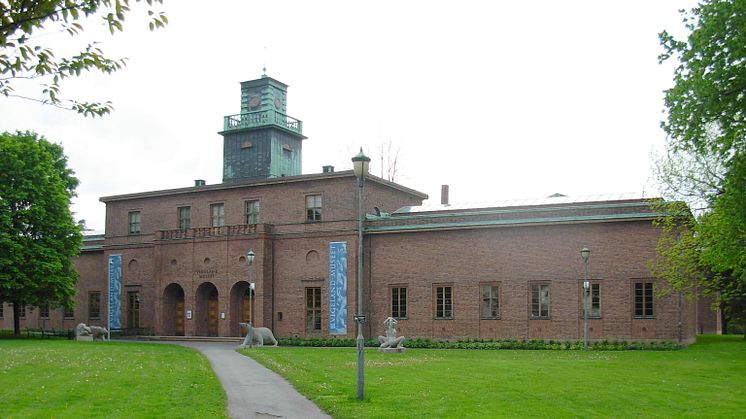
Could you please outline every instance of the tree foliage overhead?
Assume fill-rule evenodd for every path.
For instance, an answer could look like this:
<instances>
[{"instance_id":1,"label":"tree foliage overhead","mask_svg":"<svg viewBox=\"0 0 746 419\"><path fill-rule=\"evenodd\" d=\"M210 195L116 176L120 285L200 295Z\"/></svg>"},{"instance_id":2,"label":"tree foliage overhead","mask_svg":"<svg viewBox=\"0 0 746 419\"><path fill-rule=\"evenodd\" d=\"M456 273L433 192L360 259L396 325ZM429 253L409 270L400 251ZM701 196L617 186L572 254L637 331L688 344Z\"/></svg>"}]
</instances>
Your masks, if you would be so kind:
<instances>
[{"instance_id":1,"label":"tree foliage overhead","mask_svg":"<svg viewBox=\"0 0 746 419\"><path fill-rule=\"evenodd\" d=\"M62 31L73 37L81 35L84 31L83 22L96 19L107 26L112 35L123 30L125 18L131 11L131 3L146 3L150 30L162 27L168 22L166 15L152 7L162 4L163 0L8 0L0 2L0 95L35 100L61 107L72 109L86 116L99 116L112 112L112 102L89 102L63 98L60 85L64 79L81 76L84 71L95 71L108 74L122 69L126 63L125 58L113 59L106 56L103 50L94 43L82 44L78 52L65 56L58 56L52 48L45 44L46 38L41 35L54 31ZM14 87L19 79L38 79L41 89L40 96L25 96L16 92Z\"/></svg>"},{"instance_id":2,"label":"tree foliage overhead","mask_svg":"<svg viewBox=\"0 0 746 419\"><path fill-rule=\"evenodd\" d=\"M686 40L679 40L664 31L659 36L665 52L658 57L661 62L671 59L679 61L674 72L674 86L665 92L666 119L660 124L668 135L668 154L658 166L658 175L663 190L671 197L704 204L696 219L678 228L663 229L665 235L659 246L659 273L678 289L694 289L719 296L724 307L734 317L746 322L746 170L746 0L708 0L689 11L682 11L684 24L690 33ZM693 269L701 269L701 275L683 275Z\"/></svg>"},{"instance_id":3,"label":"tree foliage overhead","mask_svg":"<svg viewBox=\"0 0 746 419\"><path fill-rule=\"evenodd\" d=\"M72 258L79 254L81 243L81 232L70 211L70 203L79 182L69 168L62 147L32 133L0 133L0 301L13 302L15 332L19 334L18 307L25 304L37 306L48 304L52 307L71 306L78 276Z\"/></svg>"}]
</instances>

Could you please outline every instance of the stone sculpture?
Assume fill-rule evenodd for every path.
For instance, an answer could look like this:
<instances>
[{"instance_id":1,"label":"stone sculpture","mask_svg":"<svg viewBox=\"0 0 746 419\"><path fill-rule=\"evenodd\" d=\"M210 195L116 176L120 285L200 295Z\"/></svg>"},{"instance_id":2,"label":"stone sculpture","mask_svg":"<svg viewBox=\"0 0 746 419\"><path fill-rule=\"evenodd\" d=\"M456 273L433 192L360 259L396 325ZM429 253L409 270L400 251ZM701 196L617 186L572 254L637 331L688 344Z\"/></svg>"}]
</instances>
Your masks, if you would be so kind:
<instances>
[{"instance_id":1,"label":"stone sculpture","mask_svg":"<svg viewBox=\"0 0 746 419\"><path fill-rule=\"evenodd\" d=\"M90 338L88 339L82 339L80 338L85 336L90 337L91 335L91 329L83 323L80 323L76 326L75 331L75 339L78 340L90 340Z\"/></svg>"},{"instance_id":2,"label":"stone sculpture","mask_svg":"<svg viewBox=\"0 0 746 419\"><path fill-rule=\"evenodd\" d=\"M97 340L99 339L103 341L107 340L108 335L108 331L106 328L97 326L88 326L84 323L81 323L76 326L75 331L75 340Z\"/></svg>"},{"instance_id":3,"label":"stone sculpture","mask_svg":"<svg viewBox=\"0 0 746 419\"><path fill-rule=\"evenodd\" d=\"M264 346L264 341L269 341L274 347L278 346L278 343L270 329L265 327L253 327L251 323L239 323L241 328L246 331L246 336L240 348L244 348L256 346L260 347Z\"/></svg>"},{"instance_id":4,"label":"stone sculpture","mask_svg":"<svg viewBox=\"0 0 746 419\"><path fill-rule=\"evenodd\" d=\"M93 326L89 326L91 333L93 337L93 341L94 340L102 339L100 340L105 341L108 339L108 331L105 327Z\"/></svg>"},{"instance_id":5,"label":"stone sculpture","mask_svg":"<svg viewBox=\"0 0 746 419\"><path fill-rule=\"evenodd\" d=\"M401 346L405 340L404 336L397 337L397 333L395 328L397 324L397 320L392 317L388 317L383 323L386 328L386 336L379 336L378 339L380 343L379 351L396 350L400 352L405 348Z\"/></svg>"}]
</instances>

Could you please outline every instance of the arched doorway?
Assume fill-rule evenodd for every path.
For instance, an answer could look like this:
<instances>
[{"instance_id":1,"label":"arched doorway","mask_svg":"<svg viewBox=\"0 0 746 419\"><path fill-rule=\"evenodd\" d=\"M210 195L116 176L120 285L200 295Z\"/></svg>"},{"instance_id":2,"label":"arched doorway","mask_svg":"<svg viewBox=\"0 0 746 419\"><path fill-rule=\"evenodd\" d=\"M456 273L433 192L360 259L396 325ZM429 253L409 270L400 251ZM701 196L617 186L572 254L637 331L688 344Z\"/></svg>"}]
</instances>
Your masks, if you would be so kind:
<instances>
[{"instance_id":1,"label":"arched doorway","mask_svg":"<svg viewBox=\"0 0 746 419\"><path fill-rule=\"evenodd\" d=\"M256 320L254 307L255 301L254 295L255 290L252 290L249 283L245 281L238 281L232 288L230 293L231 309L231 334L234 336L241 336L242 332L238 323L245 322L251 322L256 326L258 325Z\"/></svg>"},{"instance_id":2,"label":"arched doorway","mask_svg":"<svg viewBox=\"0 0 746 419\"><path fill-rule=\"evenodd\" d=\"M163 296L162 317L163 320L162 325L163 335L169 335L184 336L185 332L184 323L184 308L185 296L183 288L178 283L170 283L164 290Z\"/></svg>"},{"instance_id":3,"label":"arched doorway","mask_svg":"<svg viewBox=\"0 0 746 419\"><path fill-rule=\"evenodd\" d=\"M198 287L196 293L195 321L196 335L203 336L218 336L219 330L219 316L218 291L215 285L206 281Z\"/></svg>"}]
</instances>

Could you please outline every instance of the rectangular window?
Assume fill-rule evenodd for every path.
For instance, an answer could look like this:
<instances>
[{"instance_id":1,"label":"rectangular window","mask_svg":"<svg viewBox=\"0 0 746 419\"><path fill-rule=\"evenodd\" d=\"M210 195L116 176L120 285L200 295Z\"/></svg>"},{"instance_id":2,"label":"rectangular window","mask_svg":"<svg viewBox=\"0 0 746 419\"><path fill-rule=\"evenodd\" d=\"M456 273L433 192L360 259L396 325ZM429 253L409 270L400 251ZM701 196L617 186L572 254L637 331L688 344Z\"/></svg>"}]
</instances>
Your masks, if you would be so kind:
<instances>
[{"instance_id":1,"label":"rectangular window","mask_svg":"<svg viewBox=\"0 0 746 419\"><path fill-rule=\"evenodd\" d=\"M49 306L48 304L44 304L40 306L39 314L39 318L42 319L49 319Z\"/></svg>"},{"instance_id":2,"label":"rectangular window","mask_svg":"<svg viewBox=\"0 0 746 419\"><path fill-rule=\"evenodd\" d=\"M481 290L482 298L481 296L482 309L481 311L483 319L495 319L500 317L499 306L499 287L496 285L482 285Z\"/></svg>"},{"instance_id":3,"label":"rectangular window","mask_svg":"<svg viewBox=\"0 0 746 419\"><path fill-rule=\"evenodd\" d=\"M590 302L589 300L590 307L589 318L601 318L601 305L600 284L594 283L590 285Z\"/></svg>"},{"instance_id":4,"label":"rectangular window","mask_svg":"<svg viewBox=\"0 0 746 419\"><path fill-rule=\"evenodd\" d=\"M26 317L26 305L24 304L20 304L19 313L19 319L25 319Z\"/></svg>"},{"instance_id":5,"label":"rectangular window","mask_svg":"<svg viewBox=\"0 0 746 419\"><path fill-rule=\"evenodd\" d=\"M322 196L319 194L315 195L310 195L306 196L306 202L307 222L317 222L321 221L322 207Z\"/></svg>"},{"instance_id":6,"label":"rectangular window","mask_svg":"<svg viewBox=\"0 0 746 419\"><path fill-rule=\"evenodd\" d=\"M140 234L141 228L140 223L141 225L141 215L140 211L132 211L128 213L128 230L129 234Z\"/></svg>"},{"instance_id":7,"label":"rectangular window","mask_svg":"<svg viewBox=\"0 0 746 419\"><path fill-rule=\"evenodd\" d=\"M549 319L550 299L550 289L548 284L531 284L531 319Z\"/></svg>"},{"instance_id":8,"label":"rectangular window","mask_svg":"<svg viewBox=\"0 0 746 419\"><path fill-rule=\"evenodd\" d=\"M89 319L100 319L100 313L101 291L90 291L89 294L88 311L88 315Z\"/></svg>"},{"instance_id":9,"label":"rectangular window","mask_svg":"<svg viewBox=\"0 0 746 419\"><path fill-rule=\"evenodd\" d=\"M259 220L260 204L259 200L249 200L245 202L245 224L250 225L254 225L259 224Z\"/></svg>"},{"instance_id":10,"label":"rectangular window","mask_svg":"<svg viewBox=\"0 0 746 419\"><path fill-rule=\"evenodd\" d=\"M0 302L0 318L4 318L4 303L2 302Z\"/></svg>"},{"instance_id":11,"label":"rectangular window","mask_svg":"<svg viewBox=\"0 0 746 419\"><path fill-rule=\"evenodd\" d=\"M140 303L139 292L135 291L136 292L127 292L127 327L131 329L136 329L140 327Z\"/></svg>"},{"instance_id":12,"label":"rectangular window","mask_svg":"<svg viewBox=\"0 0 746 419\"><path fill-rule=\"evenodd\" d=\"M453 319L452 304L452 286L436 286L435 289L435 319Z\"/></svg>"},{"instance_id":13,"label":"rectangular window","mask_svg":"<svg viewBox=\"0 0 746 419\"><path fill-rule=\"evenodd\" d=\"M407 288L401 287L395 287L391 289L392 302L391 305L391 317L398 318L407 318Z\"/></svg>"},{"instance_id":14,"label":"rectangular window","mask_svg":"<svg viewBox=\"0 0 746 419\"><path fill-rule=\"evenodd\" d=\"M634 313L635 317L644 318L648 318L653 317L653 282L638 282L634 284L634 294L635 302Z\"/></svg>"},{"instance_id":15,"label":"rectangular window","mask_svg":"<svg viewBox=\"0 0 746 419\"><path fill-rule=\"evenodd\" d=\"M306 288L306 330L309 332L321 330L321 287L312 287L310 288Z\"/></svg>"},{"instance_id":16,"label":"rectangular window","mask_svg":"<svg viewBox=\"0 0 746 419\"><path fill-rule=\"evenodd\" d=\"M210 204L211 220L211 227L219 227L225 225L225 212L223 203L216 204Z\"/></svg>"},{"instance_id":17,"label":"rectangular window","mask_svg":"<svg viewBox=\"0 0 746 419\"><path fill-rule=\"evenodd\" d=\"M191 207L187 206L182 207L178 207L177 211L178 215L178 228L183 231L191 228Z\"/></svg>"},{"instance_id":18,"label":"rectangular window","mask_svg":"<svg viewBox=\"0 0 746 419\"><path fill-rule=\"evenodd\" d=\"M70 307L72 308L65 307L63 311L63 315L64 319L73 319L75 315L74 310L74 308Z\"/></svg>"}]
</instances>

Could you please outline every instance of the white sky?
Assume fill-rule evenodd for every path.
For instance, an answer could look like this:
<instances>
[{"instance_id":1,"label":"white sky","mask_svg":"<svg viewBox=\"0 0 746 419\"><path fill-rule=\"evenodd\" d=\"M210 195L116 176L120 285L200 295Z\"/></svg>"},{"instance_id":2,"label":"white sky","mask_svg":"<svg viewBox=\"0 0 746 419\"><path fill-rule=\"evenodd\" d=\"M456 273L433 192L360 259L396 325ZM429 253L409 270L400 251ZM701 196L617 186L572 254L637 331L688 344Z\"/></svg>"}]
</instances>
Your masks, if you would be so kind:
<instances>
[{"instance_id":1,"label":"white sky","mask_svg":"<svg viewBox=\"0 0 746 419\"><path fill-rule=\"evenodd\" d=\"M74 205L77 219L86 219L90 228L104 228L105 206L97 200L101 196L191 186L196 178L215 184L222 180L222 116L240 113L240 82L260 77L265 62L268 75L288 84L288 114L304 122L303 173L318 173L326 163L342 170L351 168L350 159L361 145L373 160L371 172L380 176L379 147L390 141L401 149L396 182L429 194L432 201L439 201L440 184L449 184L452 203L547 196L556 192L572 195L625 192L656 194L651 182L651 151L666 139L658 124L663 117L662 91L672 84L672 65L658 65L660 30L683 34L678 9L693 7L694 1L653 0L609 1L379 1L366 3L345 1L167 1L165 8L171 24L151 34L135 15L128 18L124 33L111 37L88 22L85 29L110 55L130 58L127 68L110 76L92 75L63 84L64 96L114 101L114 114L94 119L32 102L0 97L0 130L33 130L62 145L81 183ZM44 37L64 48L76 39L61 34Z\"/></svg>"}]
</instances>

